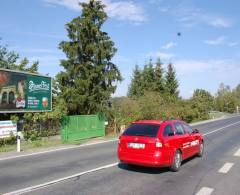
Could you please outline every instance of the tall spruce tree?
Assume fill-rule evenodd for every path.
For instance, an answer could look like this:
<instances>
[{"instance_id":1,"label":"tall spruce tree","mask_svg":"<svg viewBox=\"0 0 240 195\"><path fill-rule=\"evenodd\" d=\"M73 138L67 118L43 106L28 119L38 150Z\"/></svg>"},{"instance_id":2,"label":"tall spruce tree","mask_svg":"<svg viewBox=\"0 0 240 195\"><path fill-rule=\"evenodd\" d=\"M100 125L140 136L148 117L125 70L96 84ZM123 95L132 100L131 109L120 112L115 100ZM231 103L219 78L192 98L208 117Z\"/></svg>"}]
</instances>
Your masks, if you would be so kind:
<instances>
[{"instance_id":1,"label":"tall spruce tree","mask_svg":"<svg viewBox=\"0 0 240 195\"><path fill-rule=\"evenodd\" d=\"M148 63L148 64L145 65L142 73L143 77L143 90L146 91L153 91L155 79L154 74L154 70L152 62L152 59L150 59Z\"/></svg>"},{"instance_id":2,"label":"tall spruce tree","mask_svg":"<svg viewBox=\"0 0 240 195\"><path fill-rule=\"evenodd\" d=\"M66 28L68 33L69 41L62 41L59 46L66 55L67 59L61 61L61 66L66 70L59 73L57 76L62 97L64 98L68 106L69 114L93 114L106 111L109 99L112 93L114 93L116 89L116 83L122 79L120 72L116 65L111 62L111 60L117 50L107 33L102 31L101 28L104 23L107 19L107 16L104 10L104 6L101 1L91 0L87 3L80 3L82 10L81 16L74 18L71 22L66 24Z\"/></svg>"},{"instance_id":3,"label":"tall spruce tree","mask_svg":"<svg viewBox=\"0 0 240 195\"><path fill-rule=\"evenodd\" d=\"M176 77L176 73L172 64L170 63L169 62L167 69L167 71L165 77L165 91L170 95L177 98L179 93L178 89L179 85L178 81Z\"/></svg>"},{"instance_id":4,"label":"tall spruce tree","mask_svg":"<svg viewBox=\"0 0 240 195\"><path fill-rule=\"evenodd\" d=\"M156 64L154 72L154 87L153 85L154 91L162 93L163 91L164 93L164 79L163 75L164 71L162 65L163 65L160 59L161 58L158 58Z\"/></svg>"},{"instance_id":5,"label":"tall spruce tree","mask_svg":"<svg viewBox=\"0 0 240 195\"><path fill-rule=\"evenodd\" d=\"M143 95L143 82L142 71L140 70L138 65L136 65L134 71L133 69L133 74L132 78L131 83L128 90L128 97L134 98L135 97L141 97L139 96Z\"/></svg>"}]
</instances>

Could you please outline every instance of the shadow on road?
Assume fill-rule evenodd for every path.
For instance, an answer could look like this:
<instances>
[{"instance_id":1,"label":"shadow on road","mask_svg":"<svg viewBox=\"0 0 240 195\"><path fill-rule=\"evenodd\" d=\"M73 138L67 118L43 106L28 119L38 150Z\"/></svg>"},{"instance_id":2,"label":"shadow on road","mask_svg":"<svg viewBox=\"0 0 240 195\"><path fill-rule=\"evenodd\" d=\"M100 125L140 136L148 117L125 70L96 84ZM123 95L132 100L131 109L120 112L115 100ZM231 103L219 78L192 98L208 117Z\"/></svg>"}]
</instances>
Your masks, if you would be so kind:
<instances>
[{"instance_id":1,"label":"shadow on road","mask_svg":"<svg viewBox=\"0 0 240 195\"><path fill-rule=\"evenodd\" d=\"M118 168L125 170L136 172L144 173L149 174L159 174L169 172L171 172L169 168L167 167L158 168L152 167L147 167L136 165L127 164L123 163L119 163L118 166ZM182 165L184 165L193 160L195 160L199 158L195 156L194 156L192 157L191 157L183 161L182 160Z\"/></svg>"},{"instance_id":2,"label":"shadow on road","mask_svg":"<svg viewBox=\"0 0 240 195\"><path fill-rule=\"evenodd\" d=\"M164 173L169 171L169 168L158 168L150 167L146 167L135 165L131 165L123 163L119 163L118 166L121 169L130 171L143 173L150 174L159 174Z\"/></svg>"}]
</instances>

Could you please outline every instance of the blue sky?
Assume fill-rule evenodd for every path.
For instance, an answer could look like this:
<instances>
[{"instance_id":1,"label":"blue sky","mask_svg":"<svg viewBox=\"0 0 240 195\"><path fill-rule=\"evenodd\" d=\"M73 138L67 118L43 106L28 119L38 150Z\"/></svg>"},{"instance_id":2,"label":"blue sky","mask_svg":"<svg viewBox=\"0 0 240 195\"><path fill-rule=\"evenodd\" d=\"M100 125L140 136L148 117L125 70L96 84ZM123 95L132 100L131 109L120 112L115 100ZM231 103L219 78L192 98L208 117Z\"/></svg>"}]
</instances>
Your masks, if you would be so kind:
<instances>
[{"instance_id":1,"label":"blue sky","mask_svg":"<svg viewBox=\"0 0 240 195\"><path fill-rule=\"evenodd\" d=\"M103 30L108 32L118 50L113 60L118 66L121 71L124 81L120 83L114 96L121 96L126 95L128 87L135 64L137 64L141 67L152 58L154 62L159 56L166 66L169 62L172 62L177 72L177 76L180 83L180 95L186 98L190 97L194 89L201 88L208 90L214 95L220 83L223 82L233 88L240 83L240 14L239 10L240 6L240 1L236 0L131 0L104 0L109 19L103 26ZM1 44L7 44L10 49L19 53L21 58L26 57L31 61L39 60L40 64L40 72L54 76L63 69L59 66L59 60L66 56L58 48L59 41L67 40L67 35L64 25L75 17L80 15L81 11L78 5L78 0L1 0L0 5L0 36L2 39ZM177 32L181 32L181 36L177 36Z\"/></svg>"}]
</instances>

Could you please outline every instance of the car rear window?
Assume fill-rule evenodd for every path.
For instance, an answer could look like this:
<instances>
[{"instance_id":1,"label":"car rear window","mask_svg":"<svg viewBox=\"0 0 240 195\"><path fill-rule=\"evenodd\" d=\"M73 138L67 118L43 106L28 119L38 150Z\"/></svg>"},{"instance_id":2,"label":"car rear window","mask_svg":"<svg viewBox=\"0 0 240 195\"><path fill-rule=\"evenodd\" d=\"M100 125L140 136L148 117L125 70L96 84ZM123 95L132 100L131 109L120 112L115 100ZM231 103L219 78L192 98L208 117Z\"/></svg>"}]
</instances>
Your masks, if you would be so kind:
<instances>
[{"instance_id":1,"label":"car rear window","mask_svg":"<svg viewBox=\"0 0 240 195\"><path fill-rule=\"evenodd\" d=\"M123 135L130 136L138 136L153 137L157 137L158 131L160 127L160 125L156 124L133 124L127 128L123 134Z\"/></svg>"}]
</instances>

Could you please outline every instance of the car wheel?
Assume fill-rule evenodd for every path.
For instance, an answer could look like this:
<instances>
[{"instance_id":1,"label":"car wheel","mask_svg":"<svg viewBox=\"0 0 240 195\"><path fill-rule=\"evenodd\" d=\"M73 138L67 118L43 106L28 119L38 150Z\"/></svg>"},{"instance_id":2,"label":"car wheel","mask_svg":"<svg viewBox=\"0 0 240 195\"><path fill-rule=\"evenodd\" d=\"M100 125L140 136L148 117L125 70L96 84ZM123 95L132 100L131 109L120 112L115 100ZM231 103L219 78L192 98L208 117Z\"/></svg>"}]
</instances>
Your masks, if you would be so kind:
<instances>
[{"instance_id":1,"label":"car wheel","mask_svg":"<svg viewBox=\"0 0 240 195\"><path fill-rule=\"evenodd\" d=\"M181 165L182 157L181 152L178 150L176 150L173 161L173 163L170 168L171 170L171 171L175 172L179 171Z\"/></svg>"},{"instance_id":2,"label":"car wheel","mask_svg":"<svg viewBox=\"0 0 240 195\"><path fill-rule=\"evenodd\" d=\"M204 142L202 142L199 147L199 151L197 155L198 157L202 157L204 152Z\"/></svg>"}]
</instances>

